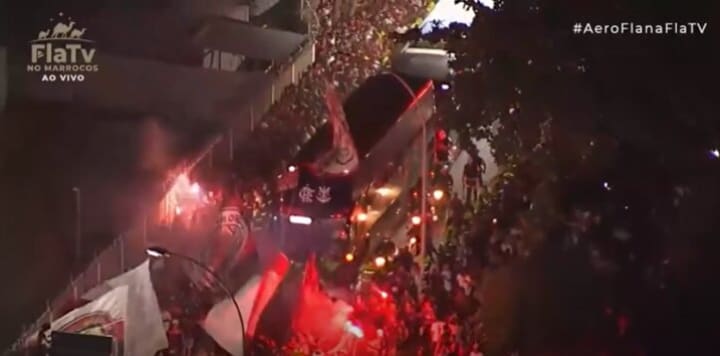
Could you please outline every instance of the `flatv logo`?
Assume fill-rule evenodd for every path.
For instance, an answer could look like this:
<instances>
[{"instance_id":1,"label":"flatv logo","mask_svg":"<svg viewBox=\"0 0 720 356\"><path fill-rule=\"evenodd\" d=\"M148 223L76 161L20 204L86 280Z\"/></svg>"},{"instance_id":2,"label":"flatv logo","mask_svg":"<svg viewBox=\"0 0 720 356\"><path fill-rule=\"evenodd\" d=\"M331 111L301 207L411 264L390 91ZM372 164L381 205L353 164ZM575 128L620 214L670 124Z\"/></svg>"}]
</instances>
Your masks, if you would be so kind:
<instances>
[{"instance_id":1,"label":"flatv logo","mask_svg":"<svg viewBox=\"0 0 720 356\"><path fill-rule=\"evenodd\" d=\"M48 28L39 31L36 39L30 41L30 62L27 66L27 72L41 74L40 80L44 82L83 82L86 78L86 74L99 71L99 66L93 62L96 52L94 41L85 38L86 28L78 26L76 21L70 17L65 17L64 13L59 13L57 19L50 18Z\"/></svg>"}]
</instances>

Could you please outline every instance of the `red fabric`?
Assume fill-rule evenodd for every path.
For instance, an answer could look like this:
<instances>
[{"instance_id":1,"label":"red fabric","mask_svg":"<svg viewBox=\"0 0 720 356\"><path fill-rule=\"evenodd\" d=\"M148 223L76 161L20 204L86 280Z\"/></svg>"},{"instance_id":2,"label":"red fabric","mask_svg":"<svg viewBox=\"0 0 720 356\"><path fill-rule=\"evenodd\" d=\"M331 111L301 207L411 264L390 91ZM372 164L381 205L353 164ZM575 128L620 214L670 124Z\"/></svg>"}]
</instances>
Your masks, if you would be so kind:
<instances>
[{"instance_id":1,"label":"red fabric","mask_svg":"<svg viewBox=\"0 0 720 356\"><path fill-rule=\"evenodd\" d=\"M316 265L316 257L313 253L309 258L305 266L303 285L303 287L309 290L314 291L319 291L319 276Z\"/></svg>"},{"instance_id":2,"label":"red fabric","mask_svg":"<svg viewBox=\"0 0 720 356\"><path fill-rule=\"evenodd\" d=\"M270 266L263 273L260 283L257 296L255 300L250 314L248 319L247 334L252 337L263 311L276 291L279 285L289 270L290 262L285 254L278 252L275 256Z\"/></svg>"},{"instance_id":3,"label":"red fabric","mask_svg":"<svg viewBox=\"0 0 720 356\"><path fill-rule=\"evenodd\" d=\"M299 176L299 169L297 169L293 172L287 172L281 175L277 182L277 187L278 191L285 191L293 189L297 187Z\"/></svg>"},{"instance_id":4,"label":"red fabric","mask_svg":"<svg viewBox=\"0 0 720 356\"><path fill-rule=\"evenodd\" d=\"M447 137L447 135L444 129L438 129L436 132L436 139L439 141L444 141Z\"/></svg>"}]
</instances>

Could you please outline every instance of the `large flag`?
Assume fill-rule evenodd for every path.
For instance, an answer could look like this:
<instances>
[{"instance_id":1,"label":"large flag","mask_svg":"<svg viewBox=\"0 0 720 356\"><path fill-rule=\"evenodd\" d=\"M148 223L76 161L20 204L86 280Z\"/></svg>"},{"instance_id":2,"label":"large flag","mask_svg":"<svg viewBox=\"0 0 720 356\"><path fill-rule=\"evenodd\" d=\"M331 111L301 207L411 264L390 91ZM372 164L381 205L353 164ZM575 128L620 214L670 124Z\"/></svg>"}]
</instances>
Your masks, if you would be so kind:
<instances>
[{"instance_id":1,"label":"large flag","mask_svg":"<svg viewBox=\"0 0 720 356\"><path fill-rule=\"evenodd\" d=\"M303 288L308 291L315 292L319 291L320 282L319 275L317 268L317 259L315 253L311 254L306 263L303 276Z\"/></svg>"},{"instance_id":2,"label":"large flag","mask_svg":"<svg viewBox=\"0 0 720 356\"><path fill-rule=\"evenodd\" d=\"M259 321L262 314L284 278L289 270L290 262L285 253L277 252L270 266L263 273L257 295L248 319L247 327L246 331L249 337L253 337Z\"/></svg>"},{"instance_id":3,"label":"large flag","mask_svg":"<svg viewBox=\"0 0 720 356\"><path fill-rule=\"evenodd\" d=\"M94 288L84 295L82 299L95 300L103 294L120 287L127 287L127 300L128 300L126 324L127 328L125 340L125 355L153 355L158 351L168 347L168 341L163 325L160 306L152 283L150 274L149 259L127 273L109 280Z\"/></svg>"},{"instance_id":4,"label":"large flag","mask_svg":"<svg viewBox=\"0 0 720 356\"><path fill-rule=\"evenodd\" d=\"M288 271L289 267L289 259L283 254L277 251L269 267L261 274L256 274L250 277L234 294L234 300L227 298L213 306L204 321L203 326L206 331L221 347L234 356L243 355L243 345L245 338L241 331L243 326L248 337L252 337L257 327L258 322L264 310ZM243 320L242 324L238 313L238 307ZM234 302L237 302L237 309Z\"/></svg>"},{"instance_id":5,"label":"large flag","mask_svg":"<svg viewBox=\"0 0 720 356\"><path fill-rule=\"evenodd\" d=\"M346 350L353 345L348 339L348 326L352 325L350 315L353 310L352 306L341 300L333 300L325 293L319 289L319 278L314 256L307 261L299 296L299 302L293 316L293 331L302 335L309 336L318 341L318 347L325 351L335 351Z\"/></svg>"},{"instance_id":6,"label":"large flag","mask_svg":"<svg viewBox=\"0 0 720 356\"><path fill-rule=\"evenodd\" d=\"M323 174L344 175L351 173L357 169L359 165L359 160L357 150L353 141L345 115L342 103L336 90L332 85L327 84L325 96L326 103L329 114L329 123L332 129L332 147L330 151L319 160L318 164L319 168Z\"/></svg>"},{"instance_id":7,"label":"large flag","mask_svg":"<svg viewBox=\"0 0 720 356\"><path fill-rule=\"evenodd\" d=\"M68 313L51 323L51 331L112 337L116 345L113 352L113 356L132 355L139 355L128 351L132 341L128 332L132 330L127 325L128 286L120 286L109 291L93 301ZM142 355L155 355L156 350Z\"/></svg>"},{"instance_id":8,"label":"large flag","mask_svg":"<svg viewBox=\"0 0 720 356\"><path fill-rule=\"evenodd\" d=\"M211 248L208 265L213 271L221 271L230 267L229 264L234 264L238 261L247 259L247 257L255 252L254 242L250 235L250 230L247 222L243 214L243 200L237 192L231 192L223 202L218 219L217 233L212 237Z\"/></svg>"},{"instance_id":9,"label":"large flag","mask_svg":"<svg viewBox=\"0 0 720 356\"><path fill-rule=\"evenodd\" d=\"M218 303L213 306L207 315L203 323L203 327L208 334L225 350L233 356L242 356L245 337L242 332L243 327L235 304L236 302L243 319L242 323L246 324L247 318L251 312L259 291L261 282L261 276L252 276L234 295L234 300L227 298Z\"/></svg>"}]
</instances>

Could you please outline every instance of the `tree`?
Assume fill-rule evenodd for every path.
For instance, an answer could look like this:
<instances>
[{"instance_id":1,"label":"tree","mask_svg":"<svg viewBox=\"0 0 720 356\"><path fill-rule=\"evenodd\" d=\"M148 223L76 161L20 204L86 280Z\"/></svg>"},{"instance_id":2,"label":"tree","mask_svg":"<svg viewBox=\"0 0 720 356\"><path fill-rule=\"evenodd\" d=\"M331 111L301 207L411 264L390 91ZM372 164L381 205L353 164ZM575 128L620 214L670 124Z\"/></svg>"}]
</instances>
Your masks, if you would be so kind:
<instances>
[{"instance_id":1,"label":"tree","mask_svg":"<svg viewBox=\"0 0 720 356\"><path fill-rule=\"evenodd\" d=\"M711 34L689 36L653 35L572 34L574 23L612 24L631 18L637 24L662 24L666 21L707 21L712 4L635 1L590 1L502 0L491 10L471 0L461 1L476 10L476 18L469 28L458 26L432 33L424 39L431 41L446 40L446 49L457 57L453 64L456 74L451 95L439 96L438 106L449 127L461 132L461 143L468 147L471 138L489 138L497 161L511 172L496 189L497 195L480 213L478 224L488 224L494 217L505 223L504 229L520 226L536 252L528 264L540 267L543 281L562 259L541 263L542 256L555 256L554 249L563 247L554 241L579 232L582 240L568 254L586 259L594 266L593 275L578 275L565 278L601 278L604 282L594 288L597 301L628 310L637 333L634 341L653 351L654 346L688 353L688 348L702 345L703 325L682 323L679 314L668 312L674 306L693 318L708 305L702 291L709 288L716 259L712 257L720 226L712 215L720 206L720 192L716 184L720 177L720 163L714 150L720 146L720 125L711 101L715 85L712 79L717 54L708 52L717 39ZM600 333L591 326L541 331L576 336L586 332ZM552 347L541 343L525 347L535 350ZM551 291L540 290L548 300L558 296ZM532 278L521 270L514 278ZM537 313L523 308L525 319ZM553 324L549 316L540 325ZM493 229L476 228L487 233Z\"/></svg>"}]
</instances>

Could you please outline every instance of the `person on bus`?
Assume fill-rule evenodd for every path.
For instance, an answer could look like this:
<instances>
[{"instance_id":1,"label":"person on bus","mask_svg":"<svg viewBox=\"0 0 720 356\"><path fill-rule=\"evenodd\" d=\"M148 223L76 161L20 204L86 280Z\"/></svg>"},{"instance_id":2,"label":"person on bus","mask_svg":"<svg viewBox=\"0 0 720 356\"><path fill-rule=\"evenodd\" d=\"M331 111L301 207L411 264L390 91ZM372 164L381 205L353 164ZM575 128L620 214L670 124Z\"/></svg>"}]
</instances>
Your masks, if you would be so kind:
<instances>
[{"instance_id":1,"label":"person on bus","mask_svg":"<svg viewBox=\"0 0 720 356\"><path fill-rule=\"evenodd\" d=\"M475 203L479 196L479 192L482 182L481 180L485 165L480 157L473 158L465 165L463 173L464 181L465 201L468 202Z\"/></svg>"}]
</instances>

